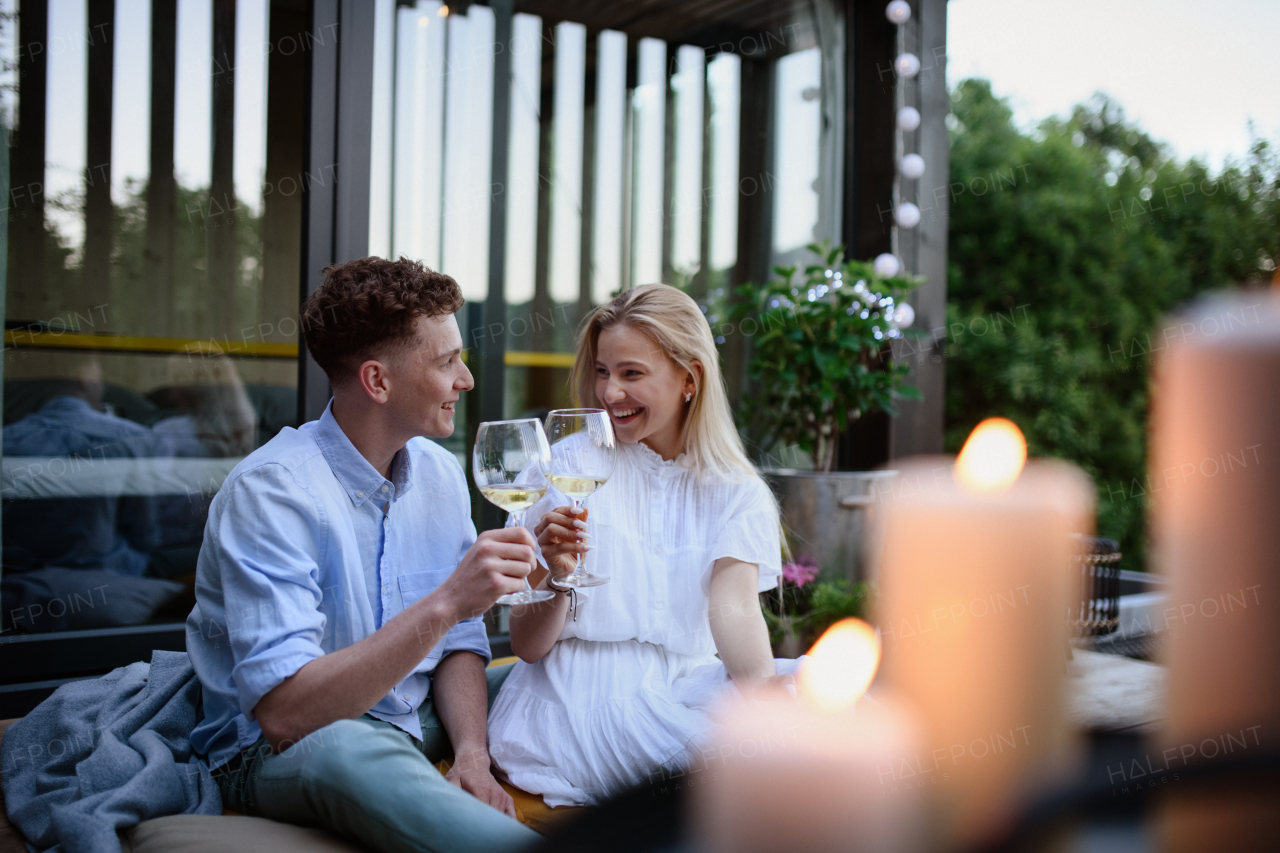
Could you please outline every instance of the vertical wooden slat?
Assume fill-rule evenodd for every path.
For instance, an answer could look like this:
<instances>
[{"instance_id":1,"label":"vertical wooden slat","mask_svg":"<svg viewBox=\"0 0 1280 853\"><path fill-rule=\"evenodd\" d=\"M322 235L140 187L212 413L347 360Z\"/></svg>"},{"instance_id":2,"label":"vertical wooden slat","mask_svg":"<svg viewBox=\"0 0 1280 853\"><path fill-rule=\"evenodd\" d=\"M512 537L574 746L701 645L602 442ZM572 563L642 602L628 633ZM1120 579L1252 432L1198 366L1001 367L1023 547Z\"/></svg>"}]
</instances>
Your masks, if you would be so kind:
<instances>
[{"instance_id":1,"label":"vertical wooden slat","mask_svg":"<svg viewBox=\"0 0 1280 853\"><path fill-rule=\"evenodd\" d=\"M883 4L846 0L846 67L842 234L847 251L853 258L868 259L892 249L891 236L894 170L895 82L892 65L895 55L896 27L885 18ZM859 418L840 438L835 467L840 470L868 470L882 465L890 458L890 418L880 412Z\"/></svg>"},{"instance_id":2,"label":"vertical wooden slat","mask_svg":"<svg viewBox=\"0 0 1280 853\"><path fill-rule=\"evenodd\" d=\"M18 62L19 82L17 120L10 151L9 236L8 281L14 315L25 320L53 316L55 293L46 283L44 274L45 240L45 181L48 9L47 0L24 0L19 4L18 25Z\"/></svg>"},{"instance_id":3,"label":"vertical wooden slat","mask_svg":"<svg viewBox=\"0 0 1280 853\"><path fill-rule=\"evenodd\" d=\"M169 337L173 332L174 286L174 258L176 239L176 183L174 174L177 0L154 0L152 5L150 50L151 64L149 175L147 190L147 216L144 272L150 309L152 334Z\"/></svg>"},{"instance_id":4,"label":"vertical wooden slat","mask_svg":"<svg viewBox=\"0 0 1280 853\"><path fill-rule=\"evenodd\" d=\"M209 331L214 336L230 334L236 318L235 307L237 269L236 232L239 212L234 182L236 0L213 0L212 115L211 178L205 222L206 246L206 285Z\"/></svg>"},{"instance_id":5,"label":"vertical wooden slat","mask_svg":"<svg viewBox=\"0 0 1280 853\"><path fill-rule=\"evenodd\" d=\"M506 308L504 289L506 252L507 192L492 192L490 213L489 280L484 312L485 322L491 330L496 324L503 330L497 335L487 335L482 339L479 355L480 389L480 420L498 420L503 419L505 375L504 355L505 343ZM492 0L491 5L494 15L494 39L498 48L495 52L493 82L491 168L491 185L505 188L508 182L512 34L514 9L513 0ZM500 509L485 502L480 513L482 528L501 527L505 520ZM468 423L468 429L474 429L475 425Z\"/></svg>"},{"instance_id":6,"label":"vertical wooden slat","mask_svg":"<svg viewBox=\"0 0 1280 853\"><path fill-rule=\"evenodd\" d=\"M736 287L746 282L761 283L768 277L773 243L773 194L768 176L773 172L775 63L772 59L754 60L743 57L741 64L741 86L738 236L737 261L731 277L733 288L729 294L730 302L737 302ZM746 340L742 334L728 334L722 350L726 387L732 406L740 405L744 388L747 353Z\"/></svg>"},{"instance_id":7,"label":"vertical wooden slat","mask_svg":"<svg viewBox=\"0 0 1280 853\"><path fill-rule=\"evenodd\" d=\"M922 210L922 220L912 236L912 270L925 278L926 283L909 298L916 313L915 328L928 332L946 326L949 142L945 119L949 109L949 97L945 82L946 0L914 0L910 47L922 60L922 69L911 88L923 120L905 150L918 152L927 163L924 178L912 182L913 199ZM907 380L921 390L922 401L902 401L891 432L891 456L896 457L943 452L945 417L945 363L942 343L932 336L916 340L906 360L912 372Z\"/></svg>"},{"instance_id":8,"label":"vertical wooden slat","mask_svg":"<svg viewBox=\"0 0 1280 853\"><path fill-rule=\"evenodd\" d=\"M305 101L297 95L306 89L308 53L294 46L302 40L308 24L305 10L274 2L270 8L268 32L271 48L268 58L268 86L266 110L267 142L265 165L266 191L263 200L262 231L263 278L258 311L262 322L274 324L277 330L287 331L294 327L284 319L296 319L298 304L298 278L301 261L302 239L304 161L307 137Z\"/></svg>"},{"instance_id":9,"label":"vertical wooden slat","mask_svg":"<svg viewBox=\"0 0 1280 853\"><path fill-rule=\"evenodd\" d=\"M319 286L321 270L332 262L334 249L334 173L337 155L336 138L339 56L337 33L339 25L339 0L312 0L309 27L311 42L308 84L306 125L309 129L303 183L303 210L302 271L300 279L300 297L304 299ZM330 395L328 378L304 348L299 354L298 419L302 422L318 419L327 405Z\"/></svg>"},{"instance_id":10,"label":"vertical wooden slat","mask_svg":"<svg viewBox=\"0 0 1280 853\"><path fill-rule=\"evenodd\" d=\"M111 301L110 268L112 245L111 157L114 54L114 0L89 0L87 24L86 156L84 181L85 197L84 203L85 233L80 291L66 308L85 312L96 302Z\"/></svg>"}]
</instances>

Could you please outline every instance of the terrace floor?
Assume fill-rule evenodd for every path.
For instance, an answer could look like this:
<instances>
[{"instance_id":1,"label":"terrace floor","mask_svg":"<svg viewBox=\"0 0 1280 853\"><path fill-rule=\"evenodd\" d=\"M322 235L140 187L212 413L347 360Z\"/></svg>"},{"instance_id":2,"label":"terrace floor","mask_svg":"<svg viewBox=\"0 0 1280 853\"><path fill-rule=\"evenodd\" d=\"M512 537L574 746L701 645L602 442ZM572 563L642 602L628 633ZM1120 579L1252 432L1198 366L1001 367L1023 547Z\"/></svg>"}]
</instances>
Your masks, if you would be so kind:
<instances>
[{"instance_id":1,"label":"terrace floor","mask_svg":"<svg viewBox=\"0 0 1280 853\"><path fill-rule=\"evenodd\" d=\"M1164 666L1118 655L1073 648L1073 659L1068 662L1067 712L1070 720L1084 729L1145 734L1155 730L1164 719L1167 682L1167 671Z\"/></svg>"}]
</instances>

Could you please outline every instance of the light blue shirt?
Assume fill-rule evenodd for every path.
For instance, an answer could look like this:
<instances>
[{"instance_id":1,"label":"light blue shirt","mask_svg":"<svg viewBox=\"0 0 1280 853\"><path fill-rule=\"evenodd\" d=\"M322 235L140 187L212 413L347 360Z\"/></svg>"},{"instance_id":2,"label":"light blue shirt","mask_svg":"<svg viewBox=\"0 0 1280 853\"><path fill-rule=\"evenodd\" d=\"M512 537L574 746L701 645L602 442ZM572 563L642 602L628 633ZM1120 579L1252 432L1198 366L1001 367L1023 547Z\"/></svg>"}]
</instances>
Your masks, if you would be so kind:
<instances>
[{"instance_id":1,"label":"light blue shirt","mask_svg":"<svg viewBox=\"0 0 1280 853\"><path fill-rule=\"evenodd\" d=\"M192 746L216 768L256 741L262 733L251 712L261 698L311 660L364 639L447 579L476 538L465 477L453 454L423 437L411 440L395 457L389 482L357 451L327 409L320 420L282 432L235 467L212 502L196 573L196 606L186 622L187 648L203 687L204 719L192 734ZM489 659L490 651L481 615L455 625L412 672L369 711L420 739L419 707L430 693L430 674L441 658L454 651L470 651Z\"/></svg>"}]
</instances>

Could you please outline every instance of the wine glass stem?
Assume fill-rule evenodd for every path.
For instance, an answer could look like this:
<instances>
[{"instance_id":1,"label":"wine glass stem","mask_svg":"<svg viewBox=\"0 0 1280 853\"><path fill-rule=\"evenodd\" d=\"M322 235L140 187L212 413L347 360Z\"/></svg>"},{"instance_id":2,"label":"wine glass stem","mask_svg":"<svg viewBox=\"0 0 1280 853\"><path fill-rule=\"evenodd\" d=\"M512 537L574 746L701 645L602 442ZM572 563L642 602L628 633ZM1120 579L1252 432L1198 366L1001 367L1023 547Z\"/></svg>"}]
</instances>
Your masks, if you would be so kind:
<instances>
[{"instance_id":1,"label":"wine glass stem","mask_svg":"<svg viewBox=\"0 0 1280 853\"><path fill-rule=\"evenodd\" d=\"M524 510L520 510L509 513L514 522L515 526L523 527ZM527 591L533 591L527 576L524 579L524 589Z\"/></svg>"},{"instance_id":2,"label":"wine glass stem","mask_svg":"<svg viewBox=\"0 0 1280 853\"><path fill-rule=\"evenodd\" d=\"M578 575L582 570L582 565L583 557L580 551L575 556L575 565L574 576ZM573 499L573 515L576 521L579 512L581 502L579 499Z\"/></svg>"}]
</instances>

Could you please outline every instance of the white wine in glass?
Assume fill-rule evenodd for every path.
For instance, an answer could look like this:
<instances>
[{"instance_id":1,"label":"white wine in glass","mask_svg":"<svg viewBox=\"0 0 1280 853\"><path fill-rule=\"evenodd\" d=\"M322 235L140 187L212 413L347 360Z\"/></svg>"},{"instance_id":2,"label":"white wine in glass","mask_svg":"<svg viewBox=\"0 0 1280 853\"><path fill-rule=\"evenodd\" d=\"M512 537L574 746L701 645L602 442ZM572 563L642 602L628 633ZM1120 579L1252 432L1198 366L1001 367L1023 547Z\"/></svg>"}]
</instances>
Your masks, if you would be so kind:
<instances>
[{"instance_id":1,"label":"white wine in glass","mask_svg":"<svg viewBox=\"0 0 1280 853\"><path fill-rule=\"evenodd\" d=\"M474 478L478 489L487 500L510 513L518 526L522 524L523 511L534 505L546 492L548 487L543 477L550 460L549 444L540 422L534 419L484 422L479 425L472 460ZM524 583L525 589L499 597L495 603L507 605L522 605L552 599L555 593L531 589L526 577Z\"/></svg>"},{"instance_id":2,"label":"white wine in glass","mask_svg":"<svg viewBox=\"0 0 1280 853\"><path fill-rule=\"evenodd\" d=\"M547 479L552 486L572 500L574 516L585 499L605 484L613 472L616 462L616 439L607 413L601 409L561 409L548 414L546 431L551 449L550 465L545 469ZM596 586L609 582L608 577L591 574L583 569L582 556L577 554L574 572L554 579L558 585L576 587Z\"/></svg>"}]
</instances>

